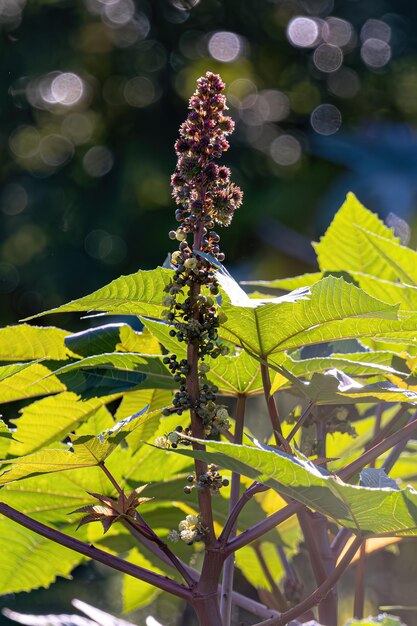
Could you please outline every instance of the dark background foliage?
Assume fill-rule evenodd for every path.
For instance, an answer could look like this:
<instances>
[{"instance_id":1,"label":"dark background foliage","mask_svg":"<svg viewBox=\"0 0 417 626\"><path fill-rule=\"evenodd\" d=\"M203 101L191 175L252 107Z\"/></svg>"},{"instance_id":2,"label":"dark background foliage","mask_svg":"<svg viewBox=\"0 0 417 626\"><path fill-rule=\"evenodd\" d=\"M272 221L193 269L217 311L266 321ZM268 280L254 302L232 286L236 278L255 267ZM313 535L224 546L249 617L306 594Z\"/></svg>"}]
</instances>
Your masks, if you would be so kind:
<instances>
[{"instance_id":1,"label":"dark background foliage","mask_svg":"<svg viewBox=\"0 0 417 626\"><path fill-rule=\"evenodd\" d=\"M404 1L304 0L157 0L147 1L119 0L47 1L3 0L0 5L1 49L0 85L1 185L0 287L2 294L2 322L6 324L90 291L121 274L162 263L170 246L165 234L174 224L169 179L175 163L173 144L196 78L209 69L221 73L226 82L231 113L238 124L225 160L233 168L234 178L245 190L245 204L222 239L228 262L238 275L270 277L314 269L314 257L309 241L320 236L348 189L353 189L368 206L390 216L407 237L407 227L399 218L411 221L416 197L415 168L417 149L413 126L417 113L416 4Z\"/></svg>"}]
</instances>

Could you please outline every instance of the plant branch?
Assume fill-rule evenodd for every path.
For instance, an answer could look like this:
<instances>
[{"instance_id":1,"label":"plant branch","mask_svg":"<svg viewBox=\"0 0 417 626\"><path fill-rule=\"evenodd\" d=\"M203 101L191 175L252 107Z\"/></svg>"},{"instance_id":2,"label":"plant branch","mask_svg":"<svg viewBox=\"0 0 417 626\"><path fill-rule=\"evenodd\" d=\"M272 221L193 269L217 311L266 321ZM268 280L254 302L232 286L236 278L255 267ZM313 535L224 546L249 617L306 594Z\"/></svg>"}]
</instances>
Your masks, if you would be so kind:
<instances>
[{"instance_id":1,"label":"plant branch","mask_svg":"<svg viewBox=\"0 0 417 626\"><path fill-rule=\"evenodd\" d=\"M63 546L75 551L85 556L121 572L148 583L155 587L172 594L185 600L192 604L193 598L190 590L181 585L175 581L128 562L120 558L67 535L58 530L54 529L35 520L0 501L0 514L36 533Z\"/></svg>"},{"instance_id":2,"label":"plant branch","mask_svg":"<svg viewBox=\"0 0 417 626\"><path fill-rule=\"evenodd\" d=\"M391 470L403 451L407 445L409 439L407 438L402 441L398 442L394 447L384 462L381 469L382 469L388 474ZM415 422L417 419L417 410L409 420L408 424Z\"/></svg>"},{"instance_id":3,"label":"plant branch","mask_svg":"<svg viewBox=\"0 0 417 626\"><path fill-rule=\"evenodd\" d=\"M99 465L99 466L103 471L109 480L115 488L119 495L124 496L124 492L122 487L119 484L115 478L105 464L103 460Z\"/></svg>"},{"instance_id":4,"label":"plant branch","mask_svg":"<svg viewBox=\"0 0 417 626\"><path fill-rule=\"evenodd\" d=\"M162 559L162 555L165 555L166 558L163 559L165 562L169 561L181 575L186 583L191 587L193 587L195 582L184 565L170 549L168 545L162 540L148 527L150 531L149 537L145 537L132 521L126 519L125 527L144 545L151 549L149 544L155 543L158 549L159 550L151 550L155 555ZM141 541L140 537L142 537L148 542Z\"/></svg>"},{"instance_id":5,"label":"plant branch","mask_svg":"<svg viewBox=\"0 0 417 626\"><path fill-rule=\"evenodd\" d=\"M266 358L263 357L261 361L260 367L265 397L269 415L273 430L277 446L281 449L283 444L282 439L282 431L276 402L273 394L271 394L271 383L268 366Z\"/></svg>"},{"instance_id":6,"label":"plant branch","mask_svg":"<svg viewBox=\"0 0 417 626\"><path fill-rule=\"evenodd\" d=\"M270 609L263 604L245 596L233 590L232 595L232 603L259 617L268 618L277 615L276 611ZM138 532L136 528L127 526L126 522L122 522L132 533L141 544L152 552L157 557L170 567L174 567L174 566L170 558L153 542L148 538ZM188 577L194 586L198 581L200 577L200 573L189 565L178 559L183 569L187 571ZM219 593L221 589L219 585Z\"/></svg>"},{"instance_id":7,"label":"plant branch","mask_svg":"<svg viewBox=\"0 0 417 626\"><path fill-rule=\"evenodd\" d=\"M234 569L235 561L234 554L231 554L226 560L224 564L220 600L220 611L223 622L223 626L228 626L231 622L232 590L233 590ZM242 444L246 403L246 396L240 394L237 399L235 424L234 439L234 443L238 444ZM240 474L233 471L231 481L231 486L229 504L229 517L239 499L240 483ZM234 537L237 529L237 517L232 525L229 536Z\"/></svg>"},{"instance_id":8,"label":"plant branch","mask_svg":"<svg viewBox=\"0 0 417 626\"><path fill-rule=\"evenodd\" d=\"M246 530L228 542L225 547L224 552L228 555L256 540L271 530L291 517L305 506L301 503L293 501L291 503ZM254 485L259 485L259 483L254 483Z\"/></svg>"},{"instance_id":9,"label":"plant branch","mask_svg":"<svg viewBox=\"0 0 417 626\"><path fill-rule=\"evenodd\" d=\"M290 433L287 437L286 439L288 443L292 440L300 428L304 423L309 415L314 405L315 404L311 401L310 401L302 413L296 424L294 426Z\"/></svg>"},{"instance_id":10,"label":"plant branch","mask_svg":"<svg viewBox=\"0 0 417 626\"><path fill-rule=\"evenodd\" d=\"M400 429L382 441L375 445L355 460L334 474L344 481L348 480L374 460L401 441L408 440L417 430L417 420L415 420ZM225 547L225 553L229 554L249 544L268 532L276 526L285 521L290 517L300 511L304 506L301 502L293 501L275 513L251 527L227 543Z\"/></svg>"},{"instance_id":11,"label":"plant branch","mask_svg":"<svg viewBox=\"0 0 417 626\"><path fill-rule=\"evenodd\" d=\"M374 436L366 447L366 451L372 447L387 437L392 431L394 427L408 409L408 405L402 404L398 410L388 423L383 427L378 429L375 429ZM381 421L382 413L379 409L377 415L377 420Z\"/></svg>"},{"instance_id":12,"label":"plant branch","mask_svg":"<svg viewBox=\"0 0 417 626\"><path fill-rule=\"evenodd\" d=\"M337 472L337 474L342 480L346 480L350 478L377 458L382 454L399 443L410 439L415 432L417 432L417 420L413 420L408 423L397 431L375 445L349 464Z\"/></svg>"},{"instance_id":13,"label":"plant branch","mask_svg":"<svg viewBox=\"0 0 417 626\"><path fill-rule=\"evenodd\" d=\"M327 595L345 571L362 543L362 538L356 538L330 576L328 576L325 582L321 585L311 594L296 606L287 611L277 618L273 618L256 624L255 626L283 626L289 622L296 619L321 602Z\"/></svg>"},{"instance_id":14,"label":"plant branch","mask_svg":"<svg viewBox=\"0 0 417 626\"><path fill-rule=\"evenodd\" d=\"M224 542L228 540L232 533L237 521L237 519L241 511L244 507L251 499L255 494L260 493L269 489L269 487L258 482L255 482L248 487L234 506L227 519L224 527L219 537L219 542Z\"/></svg>"},{"instance_id":15,"label":"plant branch","mask_svg":"<svg viewBox=\"0 0 417 626\"><path fill-rule=\"evenodd\" d=\"M359 620L363 619L364 608L365 590L365 578L366 556L366 541L364 541L360 548L360 552L359 559L357 563L357 567L355 580L355 584L354 605L353 614L354 618L359 619Z\"/></svg>"}]
</instances>

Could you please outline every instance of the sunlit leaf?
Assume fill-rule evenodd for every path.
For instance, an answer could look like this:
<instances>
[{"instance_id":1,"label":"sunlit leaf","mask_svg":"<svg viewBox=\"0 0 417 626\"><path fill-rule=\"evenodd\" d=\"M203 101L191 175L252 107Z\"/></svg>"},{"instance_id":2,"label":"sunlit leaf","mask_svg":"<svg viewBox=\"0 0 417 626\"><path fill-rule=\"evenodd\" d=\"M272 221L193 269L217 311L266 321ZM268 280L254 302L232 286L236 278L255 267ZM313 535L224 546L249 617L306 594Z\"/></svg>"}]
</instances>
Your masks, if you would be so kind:
<instances>
[{"instance_id":1,"label":"sunlit leaf","mask_svg":"<svg viewBox=\"0 0 417 626\"><path fill-rule=\"evenodd\" d=\"M0 329L0 361L19 361L41 359L64 360L68 358L71 353L65 345L64 340L69 333L66 331L53 327L39 327L23 324L16 326L10 326Z\"/></svg>"},{"instance_id":2,"label":"sunlit leaf","mask_svg":"<svg viewBox=\"0 0 417 626\"><path fill-rule=\"evenodd\" d=\"M375 276L385 280L392 281L396 278L396 274L385 262L366 238L362 229L366 230L396 242L400 240L394 237L393 231L383 224L377 215L366 209L357 199L354 195L349 193L345 202L336 214L332 222L319 243L313 244L318 257L318 263L321 270L334 270L347 271L352 270Z\"/></svg>"},{"instance_id":3,"label":"sunlit leaf","mask_svg":"<svg viewBox=\"0 0 417 626\"><path fill-rule=\"evenodd\" d=\"M404 536L417 534L417 492L409 487L399 490L386 488L378 489L347 484L309 462L298 458L291 457L272 448L231 444L227 443L206 441L207 451L183 449L178 448L172 452L186 456L201 459L239 473L264 483L273 488L279 493L299 501L324 514L357 533L365 536L378 535L393 535ZM395 517L391 514L395 509Z\"/></svg>"},{"instance_id":4,"label":"sunlit leaf","mask_svg":"<svg viewBox=\"0 0 417 626\"><path fill-rule=\"evenodd\" d=\"M98 290L86 296L27 319L31 319L50 313L78 312L85 311L91 312L96 311L118 314L159 316L163 308L161 303L164 295L164 288L170 280L172 272L161 267L154 270L141 271L125 276L120 277Z\"/></svg>"}]
</instances>

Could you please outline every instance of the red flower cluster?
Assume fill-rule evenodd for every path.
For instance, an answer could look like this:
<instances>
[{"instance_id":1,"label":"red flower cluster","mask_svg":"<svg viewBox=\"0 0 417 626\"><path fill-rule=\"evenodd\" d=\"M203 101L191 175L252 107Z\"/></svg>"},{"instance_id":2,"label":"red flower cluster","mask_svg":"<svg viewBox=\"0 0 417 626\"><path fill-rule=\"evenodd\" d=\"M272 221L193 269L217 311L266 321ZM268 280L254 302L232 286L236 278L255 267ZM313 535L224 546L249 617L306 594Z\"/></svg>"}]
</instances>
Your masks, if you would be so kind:
<instances>
[{"instance_id":1,"label":"red flower cluster","mask_svg":"<svg viewBox=\"0 0 417 626\"><path fill-rule=\"evenodd\" d=\"M242 193L239 187L230 182L230 171L227 167L219 166L214 163L230 145L225 137L233 131L234 124L230 117L224 115L226 100L223 94L224 84L218 75L209 72L199 79L197 90L190 100L189 107L191 111L180 129L180 136L175 146L178 159L176 170L172 178L173 196L180 207L176 212L176 219L183 223L177 232L180 240L190 232L196 232L200 224L212 229L216 223L226 226L230 224L234 211L242 204ZM216 254L215 245L212 253Z\"/></svg>"}]
</instances>

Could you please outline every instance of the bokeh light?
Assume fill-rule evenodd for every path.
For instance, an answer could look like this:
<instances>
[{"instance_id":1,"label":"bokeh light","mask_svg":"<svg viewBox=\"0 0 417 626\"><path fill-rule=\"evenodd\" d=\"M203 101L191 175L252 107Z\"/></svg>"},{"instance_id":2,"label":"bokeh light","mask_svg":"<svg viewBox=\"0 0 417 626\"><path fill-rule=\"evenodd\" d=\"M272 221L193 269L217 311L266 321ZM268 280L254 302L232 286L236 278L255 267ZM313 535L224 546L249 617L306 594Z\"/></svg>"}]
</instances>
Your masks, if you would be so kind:
<instances>
[{"instance_id":1,"label":"bokeh light","mask_svg":"<svg viewBox=\"0 0 417 626\"><path fill-rule=\"evenodd\" d=\"M287 29L287 36L290 42L295 46L303 48L315 47L320 40L320 29L318 20L308 17L299 16L292 19L289 23Z\"/></svg>"},{"instance_id":2,"label":"bokeh light","mask_svg":"<svg viewBox=\"0 0 417 626\"><path fill-rule=\"evenodd\" d=\"M337 71L341 66L343 62L343 52L339 47L324 42L323 44L319 45L314 52L313 58L315 66L322 72L329 73Z\"/></svg>"},{"instance_id":3,"label":"bokeh light","mask_svg":"<svg viewBox=\"0 0 417 626\"><path fill-rule=\"evenodd\" d=\"M366 65L372 68L382 68L391 60L391 48L389 44L381 39L369 38L363 42L360 53L362 58Z\"/></svg>"},{"instance_id":4,"label":"bokeh light","mask_svg":"<svg viewBox=\"0 0 417 626\"><path fill-rule=\"evenodd\" d=\"M311 126L318 134L325 135L332 135L338 131L342 123L342 118L340 110L334 104L321 104L315 108L311 114L310 119Z\"/></svg>"},{"instance_id":5,"label":"bokeh light","mask_svg":"<svg viewBox=\"0 0 417 626\"><path fill-rule=\"evenodd\" d=\"M354 32L352 24L346 20L335 17L328 17L323 23L321 34L324 41L329 44L342 48L350 44L354 34Z\"/></svg>"},{"instance_id":6,"label":"bokeh light","mask_svg":"<svg viewBox=\"0 0 417 626\"><path fill-rule=\"evenodd\" d=\"M124 96L128 104L132 106L142 108L150 105L155 99L156 94L154 85L150 79L142 76L138 76L129 80L124 87Z\"/></svg>"},{"instance_id":7,"label":"bokeh light","mask_svg":"<svg viewBox=\"0 0 417 626\"><path fill-rule=\"evenodd\" d=\"M84 244L86 252L93 258L109 264L116 264L121 262L126 255L126 245L123 239L117 235L113 235L102 229L94 229L86 236Z\"/></svg>"},{"instance_id":8,"label":"bokeh light","mask_svg":"<svg viewBox=\"0 0 417 626\"><path fill-rule=\"evenodd\" d=\"M73 73L61 73L52 80L50 90L54 102L67 106L75 105L82 97L84 92L83 82L80 77Z\"/></svg>"},{"instance_id":9,"label":"bokeh light","mask_svg":"<svg viewBox=\"0 0 417 626\"><path fill-rule=\"evenodd\" d=\"M211 56L218 61L227 62L231 62L236 60L242 52L242 44L239 36L232 32L220 31L222 32L217 32L211 35L208 42L208 49Z\"/></svg>"},{"instance_id":10,"label":"bokeh light","mask_svg":"<svg viewBox=\"0 0 417 626\"><path fill-rule=\"evenodd\" d=\"M288 134L283 134L272 141L270 148L270 153L273 159L278 165L285 166L290 166L295 164L300 160L302 153L301 144L296 138Z\"/></svg>"},{"instance_id":11,"label":"bokeh light","mask_svg":"<svg viewBox=\"0 0 417 626\"><path fill-rule=\"evenodd\" d=\"M387 43L390 42L392 33L391 28L387 23L381 20L375 19L368 19L362 27L360 33L360 38L362 42L364 42L369 39L377 39L383 41Z\"/></svg>"},{"instance_id":12,"label":"bokeh light","mask_svg":"<svg viewBox=\"0 0 417 626\"><path fill-rule=\"evenodd\" d=\"M112 152L107 147L100 145L93 147L87 151L83 158L83 165L84 169L89 176L96 178L104 176L112 169L114 162L114 158Z\"/></svg>"}]
</instances>

